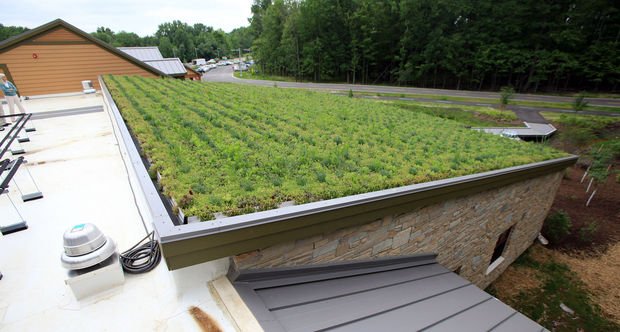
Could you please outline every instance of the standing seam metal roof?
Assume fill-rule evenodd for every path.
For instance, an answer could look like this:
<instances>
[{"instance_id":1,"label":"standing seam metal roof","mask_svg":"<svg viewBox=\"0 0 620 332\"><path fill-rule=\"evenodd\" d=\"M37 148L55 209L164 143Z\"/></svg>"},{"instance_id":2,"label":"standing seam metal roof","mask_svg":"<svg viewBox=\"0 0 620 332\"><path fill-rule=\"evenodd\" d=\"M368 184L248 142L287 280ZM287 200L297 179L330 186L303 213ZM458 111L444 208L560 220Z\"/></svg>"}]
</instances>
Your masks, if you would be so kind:
<instances>
[{"instance_id":1,"label":"standing seam metal roof","mask_svg":"<svg viewBox=\"0 0 620 332\"><path fill-rule=\"evenodd\" d=\"M436 255L416 255L373 260L300 267L245 271L230 276L236 289L265 331L415 331L546 331L543 327L498 300L439 264L435 260Z\"/></svg>"},{"instance_id":2,"label":"standing seam metal roof","mask_svg":"<svg viewBox=\"0 0 620 332\"><path fill-rule=\"evenodd\" d=\"M184 75L188 72L185 67L179 58L166 58L166 59L146 61L143 61L147 64L169 75Z\"/></svg>"},{"instance_id":3,"label":"standing seam metal roof","mask_svg":"<svg viewBox=\"0 0 620 332\"><path fill-rule=\"evenodd\" d=\"M164 59L157 46L150 46L148 47L118 47L118 49L139 60L144 61L156 60L160 60Z\"/></svg>"}]
</instances>

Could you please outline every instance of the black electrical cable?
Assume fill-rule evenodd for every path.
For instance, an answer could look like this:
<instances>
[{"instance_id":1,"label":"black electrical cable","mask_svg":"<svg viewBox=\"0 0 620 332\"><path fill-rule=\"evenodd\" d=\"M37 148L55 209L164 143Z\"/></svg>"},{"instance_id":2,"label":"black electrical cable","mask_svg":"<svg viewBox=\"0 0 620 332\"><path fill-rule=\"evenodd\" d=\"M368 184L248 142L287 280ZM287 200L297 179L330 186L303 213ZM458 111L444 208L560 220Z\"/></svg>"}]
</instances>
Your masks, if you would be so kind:
<instances>
[{"instance_id":1,"label":"black electrical cable","mask_svg":"<svg viewBox=\"0 0 620 332\"><path fill-rule=\"evenodd\" d=\"M128 273L135 274L147 272L151 270L157 266L161 259L161 253L158 241L155 238L154 232L151 232L139 242L131 248L121 254L120 259L123 270Z\"/></svg>"},{"instance_id":2,"label":"black electrical cable","mask_svg":"<svg viewBox=\"0 0 620 332\"><path fill-rule=\"evenodd\" d=\"M107 111L113 131L114 136L117 144L116 145L125 169L129 186L132 194L134 203L147 235L139 242L131 248L124 252L120 256L120 261L124 271L131 274L136 274L148 272L155 268L161 260L161 250L158 242L155 238L154 231L148 232L148 228L137 201L136 194L130 179L129 170L126 160L122 156L122 151L120 147L120 143L110 110L109 108ZM106 98L103 98L106 106L110 107L107 102Z\"/></svg>"}]
</instances>

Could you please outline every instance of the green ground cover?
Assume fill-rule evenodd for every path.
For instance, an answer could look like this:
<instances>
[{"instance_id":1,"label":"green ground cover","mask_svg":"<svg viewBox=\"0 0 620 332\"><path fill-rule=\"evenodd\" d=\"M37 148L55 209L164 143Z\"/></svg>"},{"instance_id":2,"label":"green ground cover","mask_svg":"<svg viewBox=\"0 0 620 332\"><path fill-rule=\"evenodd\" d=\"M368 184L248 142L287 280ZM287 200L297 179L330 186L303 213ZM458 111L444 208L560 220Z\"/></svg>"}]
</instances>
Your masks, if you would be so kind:
<instances>
[{"instance_id":1,"label":"green ground cover","mask_svg":"<svg viewBox=\"0 0 620 332\"><path fill-rule=\"evenodd\" d=\"M475 127L510 126L519 127L525 126L512 111L505 111L494 109L489 107L458 105L451 105L436 103L409 101L396 101L390 102L398 107L412 111L422 112L430 115L460 122L468 126Z\"/></svg>"},{"instance_id":2,"label":"green ground cover","mask_svg":"<svg viewBox=\"0 0 620 332\"><path fill-rule=\"evenodd\" d=\"M295 77L285 76L268 75L261 73L255 72L252 70L247 70L249 71L244 71L242 75L239 71L234 71L233 76L239 78L244 79L265 80L272 81L295 82L296 82ZM277 84L276 82L273 84Z\"/></svg>"},{"instance_id":3,"label":"green ground cover","mask_svg":"<svg viewBox=\"0 0 620 332\"><path fill-rule=\"evenodd\" d=\"M105 80L125 120L139 141L144 152L153 162L152 169L161 172L164 192L176 200L188 215L196 215L207 221L217 212L233 215L274 208L283 202L292 200L299 204L491 170L561 157L564 153L547 146L511 140L467 129L463 124L388 104L309 91L219 83L205 83L166 79L151 79L138 77L106 76Z\"/></svg>"},{"instance_id":4,"label":"green ground cover","mask_svg":"<svg viewBox=\"0 0 620 332\"><path fill-rule=\"evenodd\" d=\"M494 105L499 105L499 98L495 99L491 98L462 97L458 96L435 95L431 94L414 94L392 93L379 93L354 91L354 95L361 95L385 97L410 98L415 98L432 99L444 101L469 102L476 103L482 103ZM537 101L519 100L511 99L508 104L513 105L528 106L542 108L552 108L572 110L574 105L570 102L549 102ZM620 107L588 105L583 109L587 111L595 111L620 112Z\"/></svg>"}]
</instances>

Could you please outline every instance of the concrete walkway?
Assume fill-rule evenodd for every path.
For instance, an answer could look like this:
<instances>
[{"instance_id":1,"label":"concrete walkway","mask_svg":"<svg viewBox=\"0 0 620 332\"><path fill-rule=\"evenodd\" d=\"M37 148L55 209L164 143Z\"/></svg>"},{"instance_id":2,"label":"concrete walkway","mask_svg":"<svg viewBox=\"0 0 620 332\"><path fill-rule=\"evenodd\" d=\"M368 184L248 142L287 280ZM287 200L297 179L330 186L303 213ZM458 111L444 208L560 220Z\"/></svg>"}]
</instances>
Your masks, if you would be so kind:
<instances>
[{"instance_id":1,"label":"concrete walkway","mask_svg":"<svg viewBox=\"0 0 620 332\"><path fill-rule=\"evenodd\" d=\"M525 127L488 127L472 128L472 129L498 135L506 134L510 133L515 135L522 139L545 139L554 134L557 130L554 126L550 124L540 123L532 123L524 122Z\"/></svg>"}]
</instances>

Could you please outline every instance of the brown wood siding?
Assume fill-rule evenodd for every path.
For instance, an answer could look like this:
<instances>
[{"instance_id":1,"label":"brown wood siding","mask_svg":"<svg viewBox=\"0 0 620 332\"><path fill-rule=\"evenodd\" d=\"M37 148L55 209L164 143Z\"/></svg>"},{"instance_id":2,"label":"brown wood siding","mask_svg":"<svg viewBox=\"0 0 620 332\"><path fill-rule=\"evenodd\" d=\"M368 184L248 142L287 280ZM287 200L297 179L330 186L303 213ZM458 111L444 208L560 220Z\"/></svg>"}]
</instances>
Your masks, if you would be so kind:
<instances>
[{"instance_id":1,"label":"brown wood siding","mask_svg":"<svg viewBox=\"0 0 620 332\"><path fill-rule=\"evenodd\" d=\"M55 29L40 36L33 39L33 41L40 42L45 42L68 41L85 41L87 40L66 29L62 27L61 28Z\"/></svg>"},{"instance_id":2,"label":"brown wood siding","mask_svg":"<svg viewBox=\"0 0 620 332\"><path fill-rule=\"evenodd\" d=\"M129 61L94 44L34 45L22 44L4 53L0 53L0 63L7 64L21 95L28 96L82 91L81 80L91 80L96 89L100 89L97 78L100 74L138 75L148 77L156 77L158 76L134 64ZM36 53L36 60L32 55Z\"/></svg>"}]
</instances>

